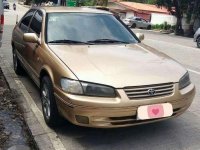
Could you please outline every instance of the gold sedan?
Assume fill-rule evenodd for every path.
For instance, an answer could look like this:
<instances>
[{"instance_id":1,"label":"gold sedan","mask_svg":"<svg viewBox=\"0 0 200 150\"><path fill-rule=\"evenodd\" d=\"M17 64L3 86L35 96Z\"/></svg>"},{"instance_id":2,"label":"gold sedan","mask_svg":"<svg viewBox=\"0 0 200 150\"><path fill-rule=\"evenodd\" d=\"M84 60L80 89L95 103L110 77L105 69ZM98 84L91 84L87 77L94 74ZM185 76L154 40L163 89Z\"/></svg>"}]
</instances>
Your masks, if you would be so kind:
<instances>
[{"instance_id":1,"label":"gold sedan","mask_svg":"<svg viewBox=\"0 0 200 150\"><path fill-rule=\"evenodd\" d=\"M140 42L145 37L140 34L136 35L111 13L101 10L86 8L45 7L30 9L13 29L12 41L14 69L17 74L22 74L24 68L39 88L40 88L42 105L44 118L47 124L52 127L58 124L58 119L62 116L74 124L82 126L105 128L121 127L147 123L163 120L177 116L183 113L191 104L195 94L195 86L191 83L188 71L178 63L167 56Z\"/></svg>"}]
</instances>

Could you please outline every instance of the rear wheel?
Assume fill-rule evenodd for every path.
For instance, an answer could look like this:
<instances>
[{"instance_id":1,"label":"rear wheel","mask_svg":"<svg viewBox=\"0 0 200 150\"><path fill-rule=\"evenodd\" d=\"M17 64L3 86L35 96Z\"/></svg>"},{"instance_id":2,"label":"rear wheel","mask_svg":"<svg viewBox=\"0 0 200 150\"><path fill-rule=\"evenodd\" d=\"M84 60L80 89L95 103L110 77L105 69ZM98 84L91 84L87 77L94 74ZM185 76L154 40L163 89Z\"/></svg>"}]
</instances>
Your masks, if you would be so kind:
<instances>
[{"instance_id":1,"label":"rear wheel","mask_svg":"<svg viewBox=\"0 0 200 150\"><path fill-rule=\"evenodd\" d=\"M200 48L200 35L197 39L197 47Z\"/></svg>"},{"instance_id":2,"label":"rear wheel","mask_svg":"<svg viewBox=\"0 0 200 150\"><path fill-rule=\"evenodd\" d=\"M40 91L41 97L42 106L43 114L46 124L50 127L56 127L60 122L60 118L57 107L53 92L53 86L51 81L49 77L48 76L44 76L46 77L43 77L41 83L41 87Z\"/></svg>"},{"instance_id":3,"label":"rear wheel","mask_svg":"<svg viewBox=\"0 0 200 150\"><path fill-rule=\"evenodd\" d=\"M150 30L151 29L151 25L150 24L147 28L147 30Z\"/></svg>"},{"instance_id":4,"label":"rear wheel","mask_svg":"<svg viewBox=\"0 0 200 150\"><path fill-rule=\"evenodd\" d=\"M13 64L14 70L17 75L22 75L24 71L18 58L16 53L16 49L13 48Z\"/></svg>"},{"instance_id":5,"label":"rear wheel","mask_svg":"<svg viewBox=\"0 0 200 150\"><path fill-rule=\"evenodd\" d=\"M131 27L132 28L136 28L136 24L134 22Z\"/></svg>"}]
</instances>

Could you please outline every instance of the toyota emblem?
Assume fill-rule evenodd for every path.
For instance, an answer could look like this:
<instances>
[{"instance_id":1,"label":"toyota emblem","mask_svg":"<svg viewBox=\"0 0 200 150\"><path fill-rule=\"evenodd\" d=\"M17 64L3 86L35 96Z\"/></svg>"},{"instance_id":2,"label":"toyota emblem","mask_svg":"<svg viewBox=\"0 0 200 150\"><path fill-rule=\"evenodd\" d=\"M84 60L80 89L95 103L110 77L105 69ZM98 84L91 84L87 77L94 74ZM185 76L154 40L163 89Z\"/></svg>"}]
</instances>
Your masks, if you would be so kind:
<instances>
[{"instance_id":1,"label":"toyota emblem","mask_svg":"<svg viewBox=\"0 0 200 150\"><path fill-rule=\"evenodd\" d=\"M151 96L155 95L156 91L153 89L149 89L148 92L149 95Z\"/></svg>"}]
</instances>

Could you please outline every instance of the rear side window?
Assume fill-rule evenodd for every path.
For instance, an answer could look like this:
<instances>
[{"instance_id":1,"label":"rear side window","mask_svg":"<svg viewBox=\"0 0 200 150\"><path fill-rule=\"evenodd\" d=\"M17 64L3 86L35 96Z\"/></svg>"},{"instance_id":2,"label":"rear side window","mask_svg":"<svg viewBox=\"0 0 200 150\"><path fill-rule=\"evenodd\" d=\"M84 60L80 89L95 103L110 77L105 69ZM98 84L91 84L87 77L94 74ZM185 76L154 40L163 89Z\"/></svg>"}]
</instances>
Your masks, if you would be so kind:
<instances>
[{"instance_id":1,"label":"rear side window","mask_svg":"<svg viewBox=\"0 0 200 150\"><path fill-rule=\"evenodd\" d=\"M28 31L28 27L31 19L32 18L35 11L36 10L30 10L23 18L21 22L19 28L20 26L20 28L23 32L27 32Z\"/></svg>"},{"instance_id":2,"label":"rear side window","mask_svg":"<svg viewBox=\"0 0 200 150\"><path fill-rule=\"evenodd\" d=\"M31 22L29 32L32 33L36 33L38 36L40 34L42 25L42 13L39 11L37 11L34 16Z\"/></svg>"},{"instance_id":3,"label":"rear side window","mask_svg":"<svg viewBox=\"0 0 200 150\"><path fill-rule=\"evenodd\" d=\"M141 19L139 18L137 18L134 20L141 21Z\"/></svg>"}]
</instances>

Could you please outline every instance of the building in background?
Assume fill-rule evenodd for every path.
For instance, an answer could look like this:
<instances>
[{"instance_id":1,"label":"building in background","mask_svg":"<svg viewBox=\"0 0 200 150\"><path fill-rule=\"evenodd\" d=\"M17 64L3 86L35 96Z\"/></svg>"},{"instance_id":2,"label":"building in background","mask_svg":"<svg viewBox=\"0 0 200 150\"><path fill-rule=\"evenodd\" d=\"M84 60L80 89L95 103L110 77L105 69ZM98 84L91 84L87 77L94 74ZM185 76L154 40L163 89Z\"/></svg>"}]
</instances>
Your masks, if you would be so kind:
<instances>
[{"instance_id":1,"label":"building in background","mask_svg":"<svg viewBox=\"0 0 200 150\"><path fill-rule=\"evenodd\" d=\"M109 0L108 5L108 6L111 10L116 12L119 14L122 19L131 17L132 16L140 17L146 20L151 22L153 24L162 24L165 22L169 23L167 24L175 25L176 23L176 17L172 16L168 10L164 7L158 7L155 5L147 4L132 2L121 1L113 0Z\"/></svg>"}]
</instances>

